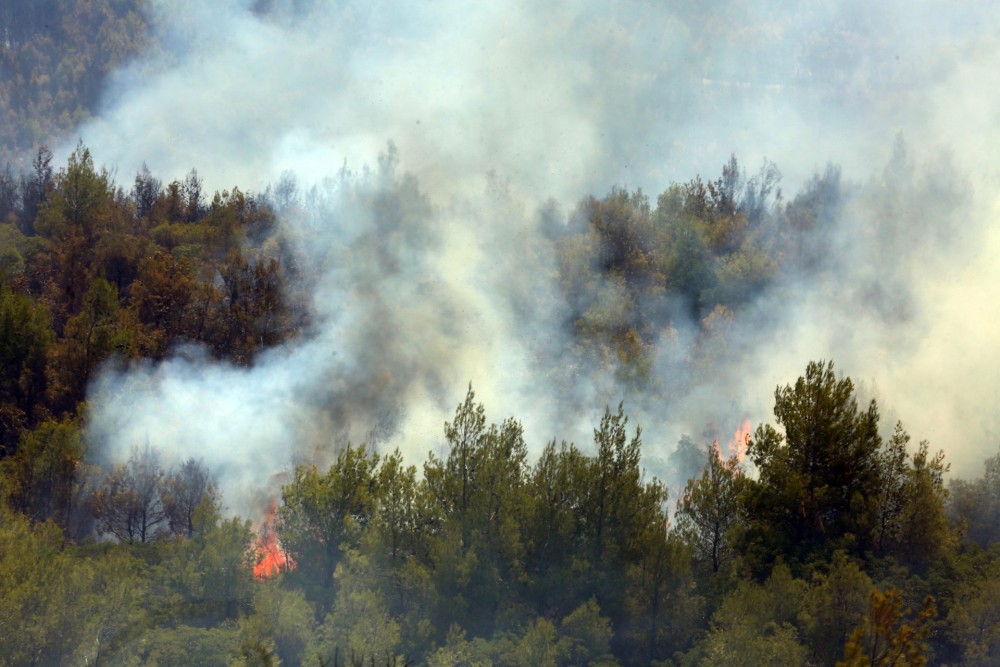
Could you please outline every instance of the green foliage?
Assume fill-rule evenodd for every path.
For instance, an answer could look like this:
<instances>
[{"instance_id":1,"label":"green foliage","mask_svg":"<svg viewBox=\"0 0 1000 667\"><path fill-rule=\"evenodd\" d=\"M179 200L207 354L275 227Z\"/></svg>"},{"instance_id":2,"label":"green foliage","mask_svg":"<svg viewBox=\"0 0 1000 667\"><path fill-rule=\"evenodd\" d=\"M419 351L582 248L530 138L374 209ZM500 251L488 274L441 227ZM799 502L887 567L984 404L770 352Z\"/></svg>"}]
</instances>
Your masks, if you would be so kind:
<instances>
[{"instance_id":1,"label":"green foliage","mask_svg":"<svg viewBox=\"0 0 1000 667\"><path fill-rule=\"evenodd\" d=\"M276 220L264 201L235 189L207 197L196 172L165 186L145 169L127 197L82 145L55 175L45 148L22 181L0 171L0 264L10 272L0 287L0 483L5 507L0 525L0 662L150 664L329 664L354 659L435 664L832 664L850 641L866 650L903 629L901 618L851 639L851 629L862 623L873 582L904 585L911 600L933 591L948 613L924 639L946 658L988 665L997 654L996 557L981 551L995 542L997 460L988 461L984 479L944 486L947 463L924 442L912 449L901 425L887 442L879 437L877 405L859 409L851 380L835 376L832 364L810 363L802 379L775 392L775 424L759 427L749 449L755 473L721 457L685 441L674 458L683 473L697 473L680 494L674 528L668 524L666 487L643 472L641 430L630 431L623 405L605 411L590 446L551 442L532 460L521 424L514 417L492 424L471 388L444 427L444 453L427 457L421 475L400 456L347 445L327 472L300 466L282 491L276 532L297 566L265 582L252 577L255 537L248 521L223 518L211 473L194 460L164 471L152 452L136 451L128 462L97 475L85 464L80 432L85 386L110 359L163 358L181 341L202 342L214 357L242 364L296 334L301 323L290 278L295 274L268 239ZM663 389L651 372L654 353L682 321L693 325L692 365L725 353L736 317L779 271L805 271L814 258L808 241L827 224L839 190L839 174L828 173L782 211L770 203L776 175L766 167L749 179L733 158L716 181L673 184L651 205L645 194L618 189L580 204L566 230L553 230L558 275L574 337L573 353L612 372L618 390ZM391 151L381 159L378 178L401 183L398 192L370 196L380 229L363 243L428 243L404 222L430 206L412 181L393 176L397 156ZM106 543L93 544L92 521Z\"/></svg>"},{"instance_id":2,"label":"green foliage","mask_svg":"<svg viewBox=\"0 0 1000 667\"><path fill-rule=\"evenodd\" d=\"M487 667L496 663L488 643L483 640L466 641L466 633L457 626L453 626L449 631L446 643L427 657L426 664L430 667L449 667L455 665L461 665L469 667Z\"/></svg>"},{"instance_id":3,"label":"green foliage","mask_svg":"<svg viewBox=\"0 0 1000 667\"><path fill-rule=\"evenodd\" d=\"M572 445L550 443L530 467L521 427L514 419L491 425L471 388L444 429L447 457L429 456L421 479L398 453L380 457L365 447L345 447L327 473L301 466L282 492L277 531L297 566L266 581L253 578L254 534L248 521L221 518L210 474L194 460L165 472L152 452L136 450L129 462L110 471L91 498L98 526L120 544L73 545L49 518L64 522L85 494L79 435L73 423L47 422L23 436L17 454L0 463L8 504L36 520L5 510L0 525L0 649L10 665L39 660L47 663L180 664L188 657L203 664L338 664L360 659L382 663L553 665L674 664L826 664L894 653L917 665L929 641L941 654L983 665L995 659L999 624L994 587L996 554L959 552L945 514L944 461L923 443L911 454L901 426L885 445L872 434L878 411L856 409L851 381L835 379L830 365L813 364L796 384L777 391L777 415L785 435L765 425L750 446L758 466L757 480L711 449L702 475L688 483L678 505L675 529L668 526L663 485L643 479L640 429L630 430L623 406L606 411L595 430L591 456ZM874 578L903 581L912 598L930 590L950 592L937 636L928 635L929 614L907 622L899 596L869 601ZM829 490L833 480L859 482L841 457L843 447L869 459L872 488L861 487L848 496ZM787 542L797 520L782 504L814 510L825 530L801 533L815 541L807 551ZM813 505L808 504L809 470L814 476Z\"/></svg>"},{"instance_id":4,"label":"green foliage","mask_svg":"<svg viewBox=\"0 0 1000 667\"><path fill-rule=\"evenodd\" d=\"M554 443L549 443L541 453L531 474L529 485L534 502L525 530L531 556L525 561L529 592L536 605L545 612L568 613L581 598L586 596L590 565L584 555L586 517L584 509L591 460L574 446L563 442L558 449Z\"/></svg>"},{"instance_id":5,"label":"green foliage","mask_svg":"<svg viewBox=\"0 0 1000 667\"><path fill-rule=\"evenodd\" d=\"M381 660L397 657L401 636L399 623L390 616L377 579L377 573L371 566L368 558L356 552L349 552L337 567L334 577L337 588L337 596L333 607L318 630L319 640L316 650L319 657L329 657L339 652L345 655L369 655Z\"/></svg>"},{"instance_id":6,"label":"green foliage","mask_svg":"<svg viewBox=\"0 0 1000 667\"><path fill-rule=\"evenodd\" d=\"M619 404L616 414L606 409L599 427L594 430L594 440L597 451L591 472L594 483L586 500L586 513L594 526L591 538L597 562L620 555L631 555L638 544L632 541L636 534L630 528L654 526L659 516L657 510L666 497L666 490L655 483L646 489L642 488L640 463L641 431L638 427L630 440L627 434L627 418L624 414L623 405Z\"/></svg>"},{"instance_id":7,"label":"green foliage","mask_svg":"<svg viewBox=\"0 0 1000 667\"><path fill-rule=\"evenodd\" d=\"M135 344L133 332L120 316L120 304L117 289L104 278L95 278L83 296L80 312L68 319L63 330L63 336L53 348L54 363L59 370L51 393L58 395L55 405L74 406L84 399L87 380L100 364L117 354L126 357L130 356Z\"/></svg>"},{"instance_id":8,"label":"green foliage","mask_svg":"<svg viewBox=\"0 0 1000 667\"><path fill-rule=\"evenodd\" d=\"M770 425L759 426L750 444L748 455L759 470L759 479L751 488L751 525L748 535L774 554L783 553L804 561L820 553L825 557L838 547L860 551L868 547L870 519L857 510L859 502L876 492L880 479L877 455L882 444L878 432L878 412L874 401L866 411L859 410L854 398L854 387L850 379L836 379L832 363L810 363L794 386L779 387L775 393L775 415L783 434Z\"/></svg>"},{"instance_id":9,"label":"green foliage","mask_svg":"<svg viewBox=\"0 0 1000 667\"><path fill-rule=\"evenodd\" d=\"M949 485L949 496L946 508L951 522L955 525L960 526L966 540L985 548L992 543L1000 541L1000 452L985 461L983 477L973 480L953 479Z\"/></svg>"},{"instance_id":10,"label":"green foliage","mask_svg":"<svg viewBox=\"0 0 1000 667\"><path fill-rule=\"evenodd\" d=\"M687 648L700 630L699 620L704 615L704 599L695 592L695 581L691 568L691 550L679 536L668 531L665 523L659 526L648 526L642 537L641 555L638 563L630 564L627 569L628 573L625 622L618 632L616 645L625 662L631 663L662 660L676 652Z\"/></svg>"},{"instance_id":11,"label":"green foliage","mask_svg":"<svg viewBox=\"0 0 1000 667\"><path fill-rule=\"evenodd\" d=\"M994 664L1000 656L1000 559L995 549L990 553L986 567L955 583L953 604L947 613L946 628L950 639L956 645L963 664L978 666Z\"/></svg>"},{"instance_id":12,"label":"green foliage","mask_svg":"<svg viewBox=\"0 0 1000 667\"><path fill-rule=\"evenodd\" d=\"M68 0L37 0L29 3L12 3L0 8L0 33L6 37L0 47L0 109L0 146L4 147L0 160L5 161L31 150L41 142L63 138L88 117L96 105L108 74L128 58L138 53L148 42L147 22L144 16L145 3L140 0L94 0L81 3Z\"/></svg>"},{"instance_id":13,"label":"green foliage","mask_svg":"<svg viewBox=\"0 0 1000 667\"><path fill-rule=\"evenodd\" d=\"M213 627L235 620L249 607L254 590L252 547L255 538L249 522L236 517L224 520L219 518L217 508L209 502L202 502L194 513L195 532L190 539L171 539L158 541L151 547L158 561L154 580L159 591L162 608L156 611L163 615L160 622L167 624L203 625Z\"/></svg>"},{"instance_id":14,"label":"green foliage","mask_svg":"<svg viewBox=\"0 0 1000 667\"><path fill-rule=\"evenodd\" d=\"M6 223L0 222L0 274L11 279L16 279L24 275L31 264L44 247L44 241L36 237L30 237L23 234L14 223Z\"/></svg>"},{"instance_id":15,"label":"green foliage","mask_svg":"<svg viewBox=\"0 0 1000 667\"><path fill-rule=\"evenodd\" d=\"M62 240L78 234L87 239L93 239L99 232L101 227L109 224L111 220L113 192L110 174L104 169L97 171L90 152L81 142L68 159L66 168L59 171L55 178L54 187L35 222L35 229L46 238Z\"/></svg>"},{"instance_id":16,"label":"green foliage","mask_svg":"<svg viewBox=\"0 0 1000 667\"><path fill-rule=\"evenodd\" d=\"M765 162L759 174L749 178L733 156L718 180L705 183L700 177L684 184L673 184L657 198L655 211L644 193L615 187L604 199L584 198L570 217L567 231L555 243L560 285L571 315L577 350L589 363L613 370L617 381L626 388L647 388L656 347L668 332L694 324L700 336L709 334L703 320L720 306L735 312L753 302L772 282L786 258L794 259L777 234L778 214L774 199L780 174L775 166Z\"/></svg>"},{"instance_id":17,"label":"green foliage","mask_svg":"<svg viewBox=\"0 0 1000 667\"><path fill-rule=\"evenodd\" d=\"M23 517L3 511L0 517L0 664L77 664L95 662L115 653L141 623L145 614L141 604L147 585L139 562L121 550L110 550L97 559L80 558L64 550L62 533L55 525L47 522L31 526Z\"/></svg>"},{"instance_id":18,"label":"green foliage","mask_svg":"<svg viewBox=\"0 0 1000 667\"><path fill-rule=\"evenodd\" d=\"M933 565L942 563L949 559L957 545L956 531L948 524L945 511L947 495L943 480L949 466L944 461L943 451L931 456L928 443L923 440L912 457L912 466L907 479L908 502L900 517L901 526L899 558L918 573L923 574Z\"/></svg>"},{"instance_id":19,"label":"green foliage","mask_svg":"<svg viewBox=\"0 0 1000 667\"><path fill-rule=\"evenodd\" d=\"M679 502L675 519L680 535L694 547L697 559L708 566L712 572L718 572L732 557L734 533L740 526L741 514L740 495L743 490L743 475L735 458L724 461L716 445L709 449L708 463L699 479L690 479Z\"/></svg>"},{"instance_id":20,"label":"green foliage","mask_svg":"<svg viewBox=\"0 0 1000 667\"><path fill-rule=\"evenodd\" d=\"M716 286L715 268L706 237L707 232L703 221L689 213L683 213L675 218L668 218L664 223L669 240L669 248L661 260L670 286L675 291L685 300L689 312L696 318L699 314L710 310L710 304L706 303L707 292Z\"/></svg>"},{"instance_id":21,"label":"green foliage","mask_svg":"<svg viewBox=\"0 0 1000 667\"><path fill-rule=\"evenodd\" d=\"M928 597L912 621L905 621L908 612L904 610L899 590L893 589L884 593L874 588L870 595L868 618L852 634L844 649L844 660L837 662L837 667L921 667L927 664L927 645L925 641L930 632L928 622L937 613L933 598Z\"/></svg>"},{"instance_id":22,"label":"green foliage","mask_svg":"<svg viewBox=\"0 0 1000 667\"><path fill-rule=\"evenodd\" d=\"M65 530L69 530L71 521L82 512L78 474L83 461L84 449L79 428L76 424L48 421L32 431L23 433L16 455L0 460L0 479L4 486L4 495L9 506L35 522L51 520Z\"/></svg>"},{"instance_id":23,"label":"green foliage","mask_svg":"<svg viewBox=\"0 0 1000 667\"><path fill-rule=\"evenodd\" d=\"M396 450L393 454L384 457L378 470L376 486L378 490L372 520L372 528L379 534L380 542L388 548L389 562L394 565L398 564L409 555L426 554L426 541L421 533L421 518L418 503L418 486L415 466L405 466L400 452Z\"/></svg>"},{"instance_id":24,"label":"green foliage","mask_svg":"<svg viewBox=\"0 0 1000 667\"><path fill-rule=\"evenodd\" d=\"M47 523L32 527L24 517L4 510L0 514L0 654L4 665L27 664L36 654L55 644L55 629L51 620L62 601L58 597L65 592L58 583L69 575L61 566L68 560L58 552L63 537L55 524Z\"/></svg>"},{"instance_id":25,"label":"green foliage","mask_svg":"<svg viewBox=\"0 0 1000 667\"><path fill-rule=\"evenodd\" d=\"M803 634L815 662L819 664L831 664L843 655L843 647L850 637L853 630L862 623L868 610L869 594L873 587L872 579L860 568L858 563L848 558L844 552L835 552L828 571L824 574L815 576L802 617Z\"/></svg>"},{"instance_id":26,"label":"green foliage","mask_svg":"<svg viewBox=\"0 0 1000 667\"><path fill-rule=\"evenodd\" d=\"M524 622L518 632L498 632L488 639L481 638L467 639L465 633L456 626L451 629L444 645L428 656L427 665L508 665L519 667L532 667L536 665L561 666L587 666L612 667L619 664L610 652L609 643L612 634L607 619L600 616L599 609L594 600L589 600L558 624L543 617Z\"/></svg>"},{"instance_id":27,"label":"green foliage","mask_svg":"<svg viewBox=\"0 0 1000 667\"><path fill-rule=\"evenodd\" d=\"M240 646L238 630L229 624L211 628L196 627L185 625L159 628L146 633L137 643L136 648L143 665L154 667L187 667L191 665L198 665L206 667L228 667L237 657Z\"/></svg>"},{"instance_id":28,"label":"green foliage","mask_svg":"<svg viewBox=\"0 0 1000 667\"><path fill-rule=\"evenodd\" d=\"M322 601L325 607L330 604L334 571L345 550L357 545L372 516L377 481L376 474L379 458L365 447L353 447L349 445L338 455L336 462L324 476L313 466L301 466L296 469L294 480L282 489L282 505L278 511L277 532L281 542L298 567L289 576L304 588L309 599Z\"/></svg>"},{"instance_id":29,"label":"green foliage","mask_svg":"<svg viewBox=\"0 0 1000 667\"><path fill-rule=\"evenodd\" d=\"M506 601L505 589L522 577L524 550L522 531L528 500L524 486L527 450L520 424L510 418L501 424L486 426L485 408L475 403L475 395L470 386L464 401L456 410L454 421L445 424L445 436L449 446L448 458L443 461L431 454L424 467L424 475L430 496L445 528L452 536L435 542L432 561L439 576L439 589L449 592L446 604L453 607L453 612L464 607L464 613L474 619L483 619L485 625L477 631L488 631L491 625L490 618ZM447 613L445 618L458 618Z\"/></svg>"},{"instance_id":30,"label":"green foliage","mask_svg":"<svg viewBox=\"0 0 1000 667\"><path fill-rule=\"evenodd\" d=\"M248 365L261 350L278 345L294 334L301 322L299 310L290 303L287 269L279 260L279 246L269 241L275 217L263 201L237 189L217 194L210 207L205 206L197 172L163 190L148 170L137 177L137 187L129 199L106 168L98 167L89 149L80 143L62 168L54 172L51 152L41 146L31 172L16 179L10 169L0 172L0 206L8 208L0 222L0 271L5 271L0 300L0 453L13 453L21 433L48 418L78 418L87 385L96 371L110 359L161 358L181 342L203 342L215 356Z\"/></svg>"},{"instance_id":31,"label":"green foliage","mask_svg":"<svg viewBox=\"0 0 1000 667\"><path fill-rule=\"evenodd\" d=\"M3 282L0 286L0 368L4 369L0 377L0 445L7 449L16 442L21 431L31 425L38 412L43 412L39 403L43 396L46 388L45 370L48 352L53 339L49 318L44 308L35 305L28 296L14 293L7 283Z\"/></svg>"},{"instance_id":32,"label":"green foliage","mask_svg":"<svg viewBox=\"0 0 1000 667\"><path fill-rule=\"evenodd\" d=\"M600 608L592 597L564 618L560 624L560 633L566 660L565 665L611 665L616 663L610 651L613 633L609 620L600 615Z\"/></svg>"},{"instance_id":33,"label":"green foliage","mask_svg":"<svg viewBox=\"0 0 1000 667\"><path fill-rule=\"evenodd\" d=\"M743 581L723 602L712 618L711 629L699 651L702 655L697 665L775 665L805 665L809 650L800 641L800 635L796 627L808 589L806 583L792 578L789 568L778 565L763 586Z\"/></svg>"},{"instance_id":34,"label":"green foliage","mask_svg":"<svg viewBox=\"0 0 1000 667\"><path fill-rule=\"evenodd\" d=\"M196 587L193 599L203 601L210 607L220 610L224 618L235 618L251 594L252 588L251 545L254 539L249 522L235 517L227 520L213 520L198 531L194 540L186 543L193 552L187 558L196 576L192 584Z\"/></svg>"},{"instance_id":35,"label":"green foliage","mask_svg":"<svg viewBox=\"0 0 1000 667\"><path fill-rule=\"evenodd\" d=\"M865 412L856 406L853 383L848 378L836 379L832 364L812 363L794 386L778 387L774 411L783 434L768 424L758 428L748 451L760 474L748 487L745 500L750 521L741 541L752 555L748 562L753 568L762 568L779 556L801 564L829 561L836 550L845 549L857 556L868 554L896 558L923 575L931 563L943 563L956 548L955 534L945 518L946 491L942 480L947 468L941 453L931 456L926 441L912 455L907 451L908 435L899 424L892 438L884 443L878 433L878 408L873 400Z\"/></svg>"},{"instance_id":36,"label":"green foliage","mask_svg":"<svg viewBox=\"0 0 1000 667\"><path fill-rule=\"evenodd\" d=\"M286 665L305 664L307 655L314 641L314 610L306 600L301 590L288 590L281 587L278 582L271 580L258 585L253 593L251 612L239 620L239 629L244 641L253 640L272 646L274 656Z\"/></svg>"},{"instance_id":37,"label":"green foliage","mask_svg":"<svg viewBox=\"0 0 1000 667\"><path fill-rule=\"evenodd\" d=\"M901 423L897 423L893 435L879 454L880 483L869 498L874 512L873 548L880 555L898 551L901 536L903 514L907 507L911 495L908 446L910 437L903 428Z\"/></svg>"}]
</instances>

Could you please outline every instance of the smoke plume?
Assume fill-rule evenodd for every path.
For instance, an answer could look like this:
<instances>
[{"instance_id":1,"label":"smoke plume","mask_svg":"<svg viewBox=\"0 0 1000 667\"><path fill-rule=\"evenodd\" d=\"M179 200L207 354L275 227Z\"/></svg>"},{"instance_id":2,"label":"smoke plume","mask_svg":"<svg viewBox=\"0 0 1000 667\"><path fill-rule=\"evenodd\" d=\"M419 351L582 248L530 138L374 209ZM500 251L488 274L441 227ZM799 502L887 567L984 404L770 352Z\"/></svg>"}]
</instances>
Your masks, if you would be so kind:
<instances>
[{"instance_id":1,"label":"smoke plume","mask_svg":"<svg viewBox=\"0 0 1000 667\"><path fill-rule=\"evenodd\" d=\"M1000 176L991 148L1000 140L997 91L987 84L1000 68L1000 12L991 2L803 2L792 8L765 1L556 3L239 2L212 2L150 2L156 46L115 75L98 116L78 132L96 157L126 175L146 164L161 178L179 178L196 166L208 190L238 187L260 192L279 182L281 232L306 277L311 296L311 327L295 340L261 356L250 369L209 362L198 350L182 349L166 362L105 371L91 389L90 436L108 458L123 458L133 445L149 443L169 456L203 458L220 476L229 506L244 512L256 493L297 462L323 461L346 440L400 448L415 460L442 445L442 428L470 381L493 419L516 415L537 449L552 437L585 443L604 406L622 401L642 426L649 467L670 477L666 461L682 433L700 438L710 422L729 434L744 421L769 420L774 386L795 380L809 360L830 359L888 405L917 439L928 438L963 473L996 448L1000 350L992 324L1000 319L996 190ZM566 368L570 339L549 238L581 197L622 185L656 195L673 182L715 177L732 153L751 166L767 158L781 168L784 203L810 188L837 206L822 239L823 269L808 276L793 272L719 327L709 351L693 352L695 323L673 318L653 368L654 386L682 387L675 392L631 394L593 368Z\"/></svg>"}]
</instances>

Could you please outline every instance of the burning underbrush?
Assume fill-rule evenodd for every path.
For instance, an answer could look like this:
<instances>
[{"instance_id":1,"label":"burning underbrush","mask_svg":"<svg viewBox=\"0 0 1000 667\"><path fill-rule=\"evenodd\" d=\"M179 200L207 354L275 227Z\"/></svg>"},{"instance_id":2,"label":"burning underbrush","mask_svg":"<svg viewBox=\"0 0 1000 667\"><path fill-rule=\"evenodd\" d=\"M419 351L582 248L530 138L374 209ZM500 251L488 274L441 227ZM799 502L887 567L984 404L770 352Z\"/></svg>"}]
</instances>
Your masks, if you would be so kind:
<instances>
[{"instance_id":1,"label":"burning underbrush","mask_svg":"<svg viewBox=\"0 0 1000 667\"><path fill-rule=\"evenodd\" d=\"M272 578L281 571L295 569L295 563L284 550L279 541L274 526L274 522L276 515L276 503L272 500L268 510L257 531L257 539L253 548L254 556L253 574L257 579L262 580Z\"/></svg>"}]
</instances>

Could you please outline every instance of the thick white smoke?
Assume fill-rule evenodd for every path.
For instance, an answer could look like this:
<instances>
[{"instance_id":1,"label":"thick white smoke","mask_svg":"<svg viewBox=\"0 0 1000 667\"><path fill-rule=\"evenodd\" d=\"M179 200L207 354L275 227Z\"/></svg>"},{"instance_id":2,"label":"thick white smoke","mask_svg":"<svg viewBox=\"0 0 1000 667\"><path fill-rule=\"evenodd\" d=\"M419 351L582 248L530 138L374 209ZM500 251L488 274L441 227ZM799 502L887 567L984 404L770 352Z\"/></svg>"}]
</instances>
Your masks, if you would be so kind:
<instances>
[{"instance_id":1,"label":"thick white smoke","mask_svg":"<svg viewBox=\"0 0 1000 667\"><path fill-rule=\"evenodd\" d=\"M700 434L706 420L768 419L774 385L795 380L810 359L833 358L843 372L874 384L915 436L945 449L961 473L995 448L1000 346L990 324L1000 318L996 287L998 164L989 150L1000 140L997 92L988 82L1000 67L999 12L990 2L805 2L793 8L765 1L560 3L151 2L157 47L115 75L98 118L79 131L96 158L128 175L145 163L162 179L179 178L195 166L209 187L261 190L291 169L310 207L287 206L282 224L313 271L315 328L295 342L265 354L249 370L209 362L187 349L168 362L102 374L91 394L91 439L111 458L147 442L169 455L201 457L220 474L229 505L244 511L255 491L298 460L321 460L337 441L377 438L417 458L441 443L441 429L470 380L494 419L512 414L523 420L535 448L551 437L583 440L604 403L620 400L613 387L586 371L567 397L560 352L568 345L558 301L549 298L555 263L547 254L538 207L552 196L566 212L585 194L602 195L617 183L658 194L672 181L715 177L732 152L750 166L767 156L781 168L788 198L829 162L840 165L849 202L828 242L831 270L807 284L785 283L727 325L728 352L698 371L685 396L646 396L634 406L652 459L665 459L682 433ZM345 163L357 173L372 164L369 184L339 188L335 176ZM373 200L388 191L397 205L393 215L373 215ZM389 140L399 148L400 165L386 152ZM664 349L662 359L685 357Z\"/></svg>"}]
</instances>

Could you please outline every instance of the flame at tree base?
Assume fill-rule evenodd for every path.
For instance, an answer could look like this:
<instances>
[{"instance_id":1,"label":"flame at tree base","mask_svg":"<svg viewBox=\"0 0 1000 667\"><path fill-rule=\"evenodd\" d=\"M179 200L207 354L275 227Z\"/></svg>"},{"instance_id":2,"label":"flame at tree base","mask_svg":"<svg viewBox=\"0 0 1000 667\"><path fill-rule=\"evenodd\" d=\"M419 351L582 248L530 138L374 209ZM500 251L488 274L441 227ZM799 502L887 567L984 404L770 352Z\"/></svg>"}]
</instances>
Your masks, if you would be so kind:
<instances>
[{"instance_id":1,"label":"flame at tree base","mask_svg":"<svg viewBox=\"0 0 1000 667\"><path fill-rule=\"evenodd\" d=\"M286 553L279 542L273 525L276 512L276 503L272 501L269 510L260 527L256 544L254 548L254 559L253 576L261 580L270 578L285 570L295 569L295 563Z\"/></svg>"}]
</instances>

